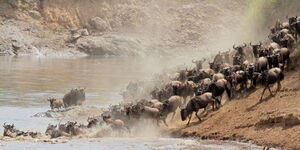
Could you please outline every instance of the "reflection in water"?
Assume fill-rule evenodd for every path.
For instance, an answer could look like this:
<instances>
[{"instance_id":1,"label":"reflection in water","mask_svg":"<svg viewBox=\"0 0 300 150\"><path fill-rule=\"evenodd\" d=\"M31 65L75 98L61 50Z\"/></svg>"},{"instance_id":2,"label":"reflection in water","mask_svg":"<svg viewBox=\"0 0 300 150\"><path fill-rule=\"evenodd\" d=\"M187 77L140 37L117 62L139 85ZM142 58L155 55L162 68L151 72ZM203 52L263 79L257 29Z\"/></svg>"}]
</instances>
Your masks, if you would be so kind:
<instances>
[{"instance_id":1,"label":"reflection in water","mask_svg":"<svg viewBox=\"0 0 300 150\"><path fill-rule=\"evenodd\" d=\"M57 97L61 97L72 88L85 87L87 94L87 105L105 105L119 103L121 99L120 91L125 88L128 83L133 80L140 80L150 77L153 73L161 71L163 67L173 66L183 62L178 60L168 59L161 59L123 58L108 58L94 57L75 59L55 59L24 57L19 58L15 57L0 57L0 104L14 106L33 106L46 105L45 100L50 96Z\"/></svg>"}]
</instances>

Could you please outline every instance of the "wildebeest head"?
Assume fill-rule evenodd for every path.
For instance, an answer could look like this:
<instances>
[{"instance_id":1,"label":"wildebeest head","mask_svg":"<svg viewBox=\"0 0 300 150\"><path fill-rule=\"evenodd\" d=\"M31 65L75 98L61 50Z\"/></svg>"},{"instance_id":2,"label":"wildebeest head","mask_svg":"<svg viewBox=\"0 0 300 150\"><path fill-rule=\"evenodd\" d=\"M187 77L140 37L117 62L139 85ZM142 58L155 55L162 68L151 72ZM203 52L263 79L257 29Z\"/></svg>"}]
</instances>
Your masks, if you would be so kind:
<instances>
[{"instance_id":1,"label":"wildebeest head","mask_svg":"<svg viewBox=\"0 0 300 150\"><path fill-rule=\"evenodd\" d=\"M184 121L187 119L188 113L186 109L181 109L180 113L181 115L181 120Z\"/></svg>"},{"instance_id":2,"label":"wildebeest head","mask_svg":"<svg viewBox=\"0 0 300 150\"><path fill-rule=\"evenodd\" d=\"M56 131L57 125L54 125L48 124L48 126L45 133L47 135L51 135L51 134L55 129Z\"/></svg>"},{"instance_id":3,"label":"wildebeest head","mask_svg":"<svg viewBox=\"0 0 300 150\"><path fill-rule=\"evenodd\" d=\"M6 122L3 124L4 130L10 130L14 129L14 124L9 125L11 124L6 124Z\"/></svg>"},{"instance_id":4,"label":"wildebeest head","mask_svg":"<svg viewBox=\"0 0 300 150\"><path fill-rule=\"evenodd\" d=\"M255 57L258 57L258 51L260 50L262 43L261 41L259 44L254 44L253 46L250 42L250 44L252 47L253 52Z\"/></svg>"},{"instance_id":5,"label":"wildebeest head","mask_svg":"<svg viewBox=\"0 0 300 150\"><path fill-rule=\"evenodd\" d=\"M233 48L233 49L237 50L239 53L243 53L243 49L247 46L244 42L244 45L240 45L236 47L234 43Z\"/></svg>"},{"instance_id":6,"label":"wildebeest head","mask_svg":"<svg viewBox=\"0 0 300 150\"><path fill-rule=\"evenodd\" d=\"M50 106L52 110L53 108L53 104L56 100L57 99L53 98L50 97L46 100L50 102Z\"/></svg>"},{"instance_id":7,"label":"wildebeest head","mask_svg":"<svg viewBox=\"0 0 300 150\"><path fill-rule=\"evenodd\" d=\"M293 17L288 17L287 15L287 17L289 21L290 26L291 25L296 22L297 22L297 18L299 18L297 16Z\"/></svg>"},{"instance_id":8,"label":"wildebeest head","mask_svg":"<svg viewBox=\"0 0 300 150\"><path fill-rule=\"evenodd\" d=\"M87 121L88 121L88 123L87 127L90 128L96 126L99 121L97 118L93 117L89 117Z\"/></svg>"},{"instance_id":9,"label":"wildebeest head","mask_svg":"<svg viewBox=\"0 0 300 150\"><path fill-rule=\"evenodd\" d=\"M65 124L59 124L58 127L59 130L66 132L66 129L67 125Z\"/></svg>"},{"instance_id":10,"label":"wildebeest head","mask_svg":"<svg viewBox=\"0 0 300 150\"><path fill-rule=\"evenodd\" d=\"M70 133L74 130L75 126L76 124L77 126L77 122L76 121L74 122L68 122L66 128L67 133Z\"/></svg>"}]
</instances>

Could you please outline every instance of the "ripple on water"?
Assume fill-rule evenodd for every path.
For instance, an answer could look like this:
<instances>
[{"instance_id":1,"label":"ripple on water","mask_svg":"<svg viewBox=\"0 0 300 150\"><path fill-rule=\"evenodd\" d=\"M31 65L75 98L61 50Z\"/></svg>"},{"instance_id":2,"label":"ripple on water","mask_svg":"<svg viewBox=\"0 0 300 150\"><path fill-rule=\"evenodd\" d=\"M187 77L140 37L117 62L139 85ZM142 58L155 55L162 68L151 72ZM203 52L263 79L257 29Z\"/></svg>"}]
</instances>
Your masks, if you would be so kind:
<instances>
[{"instance_id":1,"label":"ripple on water","mask_svg":"<svg viewBox=\"0 0 300 150\"><path fill-rule=\"evenodd\" d=\"M165 138L99 138L95 139L89 139L73 140L69 142L65 143L54 144L46 143L21 142L8 142L2 143L1 149L6 150L18 150L22 149L39 150L41 149L46 150L60 149L69 150L77 149L75 150L100 150L98 149L105 150L125 150L123 149L132 150L172 150L177 149L184 150L188 149L189 150L237 150L241 149L248 150L246 149L252 150L256 150L262 149L262 147L251 145L252 144L232 143L222 144L222 142L218 142L218 144L205 144L201 141L198 141L194 139Z\"/></svg>"}]
</instances>

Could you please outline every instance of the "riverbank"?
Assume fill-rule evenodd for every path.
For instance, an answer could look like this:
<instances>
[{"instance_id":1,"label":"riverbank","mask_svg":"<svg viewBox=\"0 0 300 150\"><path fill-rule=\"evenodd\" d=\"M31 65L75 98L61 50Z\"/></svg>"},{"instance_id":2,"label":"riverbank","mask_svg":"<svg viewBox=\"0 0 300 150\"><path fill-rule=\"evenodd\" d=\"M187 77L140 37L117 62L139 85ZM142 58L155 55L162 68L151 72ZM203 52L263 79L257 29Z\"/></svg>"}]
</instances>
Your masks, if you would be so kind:
<instances>
[{"instance_id":1,"label":"riverbank","mask_svg":"<svg viewBox=\"0 0 300 150\"><path fill-rule=\"evenodd\" d=\"M256 144L271 147L287 148L296 149L300 149L300 96L300 70L299 66L296 70L288 72L282 84L282 89L277 93L275 97L268 97L269 93L266 92L264 101L260 102L259 101L263 88L259 88L246 97L226 102L226 104L218 110L205 115L202 121L198 122L196 116L189 127L185 126L186 122L177 121L169 130L170 134L176 137L200 137L201 139L232 140L246 142L251 141ZM272 87L273 91L276 87L276 85Z\"/></svg>"}]
</instances>

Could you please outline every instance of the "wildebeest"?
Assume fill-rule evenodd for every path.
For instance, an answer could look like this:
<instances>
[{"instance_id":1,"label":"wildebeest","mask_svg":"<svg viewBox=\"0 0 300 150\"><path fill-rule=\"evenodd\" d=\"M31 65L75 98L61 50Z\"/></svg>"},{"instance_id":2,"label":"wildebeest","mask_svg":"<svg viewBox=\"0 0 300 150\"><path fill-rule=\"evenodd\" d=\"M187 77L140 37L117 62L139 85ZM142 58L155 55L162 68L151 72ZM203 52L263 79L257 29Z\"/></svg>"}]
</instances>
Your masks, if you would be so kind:
<instances>
[{"instance_id":1,"label":"wildebeest","mask_svg":"<svg viewBox=\"0 0 300 150\"><path fill-rule=\"evenodd\" d=\"M180 111L182 121L185 121L189 116L189 119L187 124L188 126L192 117L193 112L195 112L195 114L199 120L200 122L201 120L202 119L198 116L197 112L198 114L199 109L206 109L206 108L210 103L213 107L213 111L214 109L214 104L215 102L213 98L212 93L208 93L208 92L199 96L193 97L188 103L184 109L181 109L181 113Z\"/></svg>"},{"instance_id":2,"label":"wildebeest","mask_svg":"<svg viewBox=\"0 0 300 150\"><path fill-rule=\"evenodd\" d=\"M18 136L24 135L25 132L15 129L15 128L14 124L10 124L12 125L4 123L3 126L4 127L3 136L7 136L13 138L17 137Z\"/></svg>"},{"instance_id":3,"label":"wildebeest","mask_svg":"<svg viewBox=\"0 0 300 150\"><path fill-rule=\"evenodd\" d=\"M168 115L169 113L173 113L172 119L174 118L177 108L179 108L179 107L182 103L183 99L182 101L182 97L178 96L173 96L168 99L169 100L164 101L162 110L160 110L167 114L164 115Z\"/></svg>"},{"instance_id":4,"label":"wildebeest","mask_svg":"<svg viewBox=\"0 0 300 150\"><path fill-rule=\"evenodd\" d=\"M247 75L245 71L240 70L240 71L235 72L232 74L232 78L233 90L237 91L237 86L240 85L240 89L239 90L241 91L247 88L247 83L248 79Z\"/></svg>"},{"instance_id":5,"label":"wildebeest","mask_svg":"<svg viewBox=\"0 0 300 150\"><path fill-rule=\"evenodd\" d=\"M68 122L66 128L66 132L69 134L73 136L76 136L83 133L83 132L82 128L81 130L78 124L77 126L77 122Z\"/></svg>"},{"instance_id":6,"label":"wildebeest","mask_svg":"<svg viewBox=\"0 0 300 150\"><path fill-rule=\"evenodd\" d=\"M254 44L253 46L251 42L250 44L252 47L252 51L255 58L258 58L258 55L261 48L262 43L261 42L258 44Z\"/></svg>"},{"instance_id":7,"label":"wildebeest","mask_svg":"<svg viewBox=\"0 0 300 150\"><path fill-rule=\"evenodd\" d=\"M65 132L55 128L57 128L57 125L51 125L49 124L45 132L45 134L50 136L51 138L55 138L63 136L67 136L67 137L71 136L71 135Z\"/></svg>"},{"instance_id":8,"label":"wildebeest","mask_svg":"<svg viewBox=\"0 0 300 150\"><path fill-rule=\"evenodd\" d=\"M217 73L213 75L212 80L214 82L215 82L220 79L224 79L225 78L223 74L221 73Z\"/></svg>"},{"instance_id":9,"label":"wildebeest","mask_svg":"<svg viewBox=\"0 0 300 150\"><path fill-rule=\"evenodd\" d=\"M298 38L298 36L300 33L300 20L299 22L300 18L300 17L296 16L294 17L287 18L289 19L289 21L290 27L292 31L294 38L295 36L296 42Z\"/></svg>"},{"instance_id":10,"label":"wildebeest","mask_svg":"<svg viewBox=\"0 0 300 150\"><path fill-rule=\"evenodd\" d=\"M130 133L130 129L126 126L122 120L118 119L112 119L110 115L103 115L102 118L103 116L103 121L109 124L109 126L110 124L112 128L117 129L125 129L129 131Z\"/></svg>"},{"instance_id":11,"label":"wildebeest","mask_svg":"<svg viewBox=\"0 0 300 150\"><path fill-rule=\"evenodd\" d=\"M82 104L85 100L85 93L84 89L73 89L63 97L63 99L64 107L68 107L78 105L82 105Z\"/></svg>"},{"instance_id":12,"label":"wildebeest","mask_svg":"<svg viewBox=\"0 0 300 150\"><path fill-rule=\"evenodd\" d=\"M262 72L268 69L268 59L264 57L259 57L256 63L256 72Z\"/></svg>"},{"instance_id":13,"label":"wildebeest","mask_svg":"<svg viewBox=\"0 0 300 150\"><path fill-rule=\"evenodd\" d=\"M88 117L87 121L88 123L87 128L92 128L97 126L102 123L100 121L98 118L94 117Z\"/></svg>"},{"instance_id":14,"label":"wildebeest","mask_svg":"<svg viewBox=\"0 0 300 150\"><path fill-rule=\"evenodd\" d=\"M279 56L280 54L279 58L279 62L282 63L283 67L282 69L284 69L284 68L286 64L288 69L289 68L290 60L290 50L289 52L288 48L281 48L279 52Z\"/></svg>"},{"instance_id":15,"label":"wildebeest","mask_svg":"<svg viewBox=\"0 0 300 150\"><path fill-rule=\"evenodd\" d=\"M261 96L260 100L262 100L264 94L266 89L268 89L272 97L273 95L273 94L270 88L270 85L276 83L277 81L277 91L279 91L281 87L280 80L281 82L284 78L284 75L281 69L279 68L273 68L267 71L264 71L260 76L260 78L261 82L264 87L264 89Z\"/></svg>"},{"instance_id":16,"label":"wildebeest","mask_svg":"<svg viewBox=\"0 0 300 150\"><path fill-rule=\"evenodd\" d=\"M225 79L220 79L215 82L212 82L208 87L205 92L210 92L212 94L213 98L219 97L219 99L216 99L217 102L220 106L221 104L221 102L222 96L225 90L227 94L229 99L231 98L231 92L227 85L227 80Z\"/></svg>"},{"instance_id":17,"label":"wildebeest","mask_svg":"<svg viewBox=\"0 0 300 150\"><path fill-rule=\"evenodd\" d=\"M50 102L50 106L51 110L54 110L55 108L59 110L59 109L63 107L63 102L64 101L53 98L48 98L47 100Z\"/></svg>"},{"instance_id":18,"label":"wildebeest","mask_svg":"<svg viewBox=\"0 0 300 150\"><path fill-rule=\"evenodd\" d=\"M202 70L202 64L206 61L205 57L204 59L198 60L197 61L193 60L191 61L196 64L196 68L198 72L201 68Z\"/></svg>"},{"instance_id":19,"label":"wildebeest","mask_svg":"<svg viewBox=\"0 0 300 150\"><path fill-rule=\"evenodd\" d=\"M163 121L163 123L167 126L169 125L166 122L166 116L167 118L166 114L163 113L160 109L156 108L152 108L147 106L143 106L141 110L141 117L148 119L156 120L157 121L157 125L159 125L159 122L162 121Z\"/></svg>"},{"instance_id":20,"label":"wildebeest","mask_svg":"<svg viewBox=\"0 0 300 150\"><path fill-rule=\"evenodd\" d=\"M183 104L185 104L187 100L188 97L190 97L194 96L195 92L194 94L194 89L196 85L194 82L190 81L185 81L187 82L179 82L177 86L173 86L174 88L174 95L177 95L183 97L184 101Z\"/></svg>"}]
</instances>

